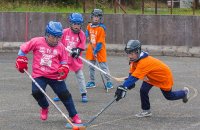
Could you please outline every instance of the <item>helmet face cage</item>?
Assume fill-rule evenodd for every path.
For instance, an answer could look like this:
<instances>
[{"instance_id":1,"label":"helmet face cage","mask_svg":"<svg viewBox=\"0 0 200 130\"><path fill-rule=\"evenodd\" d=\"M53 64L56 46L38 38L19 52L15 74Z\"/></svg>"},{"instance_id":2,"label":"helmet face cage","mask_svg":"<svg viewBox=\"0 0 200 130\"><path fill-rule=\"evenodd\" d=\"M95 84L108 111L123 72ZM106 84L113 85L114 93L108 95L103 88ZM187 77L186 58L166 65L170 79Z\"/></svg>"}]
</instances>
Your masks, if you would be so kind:
<instances>
[{"instance_id":1,"label":"helmet face cage","mask_svg":"<svg viewBox=\"0 0 200 130\"><path fill-rule=\"evenodd\" d=\"M94 9L91 14L91 18L94 16L98 16L100 19L101 20L103 16L103 11L100 9Z\"/></svg>"},{"instance_id":2,"label":"helmet face cage","mask_svg":"<svg viewBox=\"0 0 200 130\"><path fill-rule=\"evenodd\" d=\"M125 48L125 52L128 54L134 53L139 54L141 53L141 47L139 47L135 49L127 48Z\"/></svg>"},{"instance_id":3,"label":"helmet face cage","mask_svg":"<svg viewBox=\"0 0 200 130\"><path fill-rule=\"evenodd\" d=\"M79 13L73 13L71 14L70 14L69 18L70 26L71 30L75 33L79 33L83 24L84 21L82 15ZM80 28L76 27L78 28L74 28L73 25L80 25Z\"/></svg>"},{"instance_id":4,"label":"helmet face cage","mask_svg":"<svg viewBox=\"0 0 200 130\"><path fill-rule=\"evenodd\" d=\"M128 54L134 53L139 54L141 53L141 43L137 40L130 40L127 44L125 48L125 52Z\"/></svg>"}]
</instances>

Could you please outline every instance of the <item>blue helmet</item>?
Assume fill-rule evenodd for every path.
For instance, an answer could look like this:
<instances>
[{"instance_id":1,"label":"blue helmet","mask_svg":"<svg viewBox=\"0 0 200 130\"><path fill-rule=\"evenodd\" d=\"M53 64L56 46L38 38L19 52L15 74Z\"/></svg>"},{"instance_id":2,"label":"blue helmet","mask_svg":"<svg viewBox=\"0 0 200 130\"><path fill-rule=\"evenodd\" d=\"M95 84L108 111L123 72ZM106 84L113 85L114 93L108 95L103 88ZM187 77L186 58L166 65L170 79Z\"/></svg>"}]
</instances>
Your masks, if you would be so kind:
<instances>
[{"instance_id":1,"label":"blue helmet","mask_svg":"<svg viewBox=\"0 0 200 130\"><path fill-rule=\"evenodd\" d=\"M69 21L70 23L83 24L84 21L83 18L82 14L78 13L73 13L69 15Z\"/></svg>"},{"instance_id":2,"label":"blue helmet","mask_svg":"<svg viewBox=\"0 0 200 130\"><path fill-rule=\"evenodd\" d=\"M48 36L48 34L56 37L61 37L63 33L61 32L63 31L62 24L59 22L51 21L47 24L45 32Z\"/></svg>"}]
</instances>

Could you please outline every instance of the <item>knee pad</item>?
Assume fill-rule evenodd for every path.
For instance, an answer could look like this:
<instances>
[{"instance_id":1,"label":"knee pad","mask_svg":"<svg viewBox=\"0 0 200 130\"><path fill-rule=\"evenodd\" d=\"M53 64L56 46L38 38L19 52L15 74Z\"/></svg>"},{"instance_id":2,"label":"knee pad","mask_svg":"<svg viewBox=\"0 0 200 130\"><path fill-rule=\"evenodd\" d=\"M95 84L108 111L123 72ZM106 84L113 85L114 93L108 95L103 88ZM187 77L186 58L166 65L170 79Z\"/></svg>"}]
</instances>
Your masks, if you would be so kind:
<instances>
[{"instance_id":1,"label":"knee pad","mask_svg":"<svg viewBox=\"0 0 200 130\"><path fill-rule=\"evenodd\" d=\"M58 97L59 97L61 101L65 101L70 98L71 98L71 93L70 95L69 91L65 91L60 93L59 92Z\"/></svg>"},{"instance_id":2,"label":"knee pad","mask_svg":"<svg viewBox=\"0 0 200 130\"><path fill-rule=\"evenodd\" d=\"M36 100L37 101L38 101L43 98L44 98L44 94L40 91L35 91L31 93L33 94L32 95Z\"/></svg>"}]
</instances>

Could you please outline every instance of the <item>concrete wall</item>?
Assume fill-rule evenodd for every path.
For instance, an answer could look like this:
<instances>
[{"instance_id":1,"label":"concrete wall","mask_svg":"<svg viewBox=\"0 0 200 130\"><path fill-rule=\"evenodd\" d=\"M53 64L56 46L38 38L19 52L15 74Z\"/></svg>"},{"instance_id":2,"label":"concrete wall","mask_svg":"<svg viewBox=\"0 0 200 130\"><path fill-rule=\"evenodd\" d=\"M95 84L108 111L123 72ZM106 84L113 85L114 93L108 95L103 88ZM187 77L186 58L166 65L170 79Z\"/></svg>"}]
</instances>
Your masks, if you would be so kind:
<instances>
[{"instance_id":1,"label":"concrete wall","mask_svg":"<svg viewBox=\"0 0 200 130\"><path fill-rule=\"evenodd\" d=\"M124 44L130 39L138 39L142 41L146 45L163 45L186 46L190 47L195 46L200 46L200 17L198 16L162 15L146 15L114 14L116 15L110 14L104 14L104 22L107 27L107 43L112 44ZM0 42L22 42L28 40L33 37L38 36L44 35L44 30L47 23L51 20L56 20L61 22L65 28L68 26L67 19L68 14L58 13L24 13L4 12L0 12L0 26L1 30L0 37ZM84 14L85 22L83 29L85 29L86 24L90 21L89 14Z\"/></svg>"}]
</instances>

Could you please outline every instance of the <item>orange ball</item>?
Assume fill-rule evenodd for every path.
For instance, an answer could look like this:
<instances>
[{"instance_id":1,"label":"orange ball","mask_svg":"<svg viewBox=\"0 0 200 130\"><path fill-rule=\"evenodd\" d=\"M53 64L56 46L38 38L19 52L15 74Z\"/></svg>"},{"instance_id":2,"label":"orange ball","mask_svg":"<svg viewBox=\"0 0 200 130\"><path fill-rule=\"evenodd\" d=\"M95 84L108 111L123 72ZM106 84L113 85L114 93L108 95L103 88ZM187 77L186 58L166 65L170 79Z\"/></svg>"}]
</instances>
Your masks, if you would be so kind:
<instances>
[{"instance_id":1,"label":"orange ball","mask_svg":"<svg viewBox=\"0 0 200 130\"><path fill-rule=\"evenodd\" d=\"M79 130L79 127L75 126L74 126L72 130Z\"/></svg>"}]
</instances>

